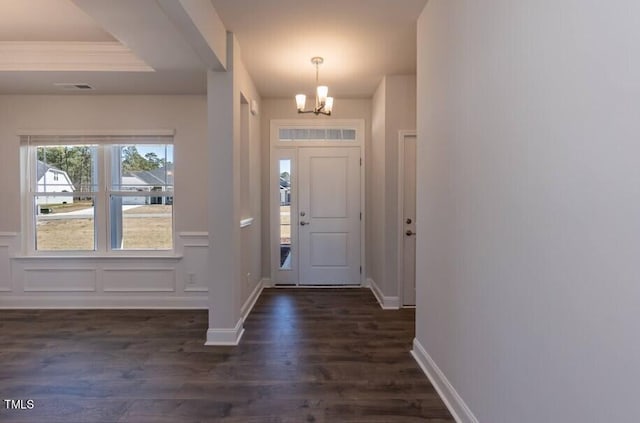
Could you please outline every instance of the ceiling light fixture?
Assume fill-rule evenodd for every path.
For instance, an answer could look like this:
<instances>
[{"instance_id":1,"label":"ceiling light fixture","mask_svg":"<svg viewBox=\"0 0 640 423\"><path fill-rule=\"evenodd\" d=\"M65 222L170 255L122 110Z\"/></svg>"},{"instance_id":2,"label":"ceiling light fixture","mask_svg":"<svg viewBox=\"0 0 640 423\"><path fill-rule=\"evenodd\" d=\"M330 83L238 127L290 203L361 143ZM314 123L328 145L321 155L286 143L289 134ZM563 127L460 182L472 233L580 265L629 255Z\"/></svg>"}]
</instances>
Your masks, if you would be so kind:
<instances>
[{"instance_id":1,"label":"ceiling light fixture","mask_svg":"<svg viewBox=\"0 0 640 423\"><path fill-rule=\"evenodd\" d=\"M316 66L316 90L315 105L312 110L305 110L306 95L302 94L298 94L295 96L298 113L313 113L316 115L322 114L327 116L331 115L333 104L333 97L328 97L328 87L324 86L318 85L319 77L319 67L325 60L321 57L313 57L310 62Z\"/></svg>"}]
</instances>

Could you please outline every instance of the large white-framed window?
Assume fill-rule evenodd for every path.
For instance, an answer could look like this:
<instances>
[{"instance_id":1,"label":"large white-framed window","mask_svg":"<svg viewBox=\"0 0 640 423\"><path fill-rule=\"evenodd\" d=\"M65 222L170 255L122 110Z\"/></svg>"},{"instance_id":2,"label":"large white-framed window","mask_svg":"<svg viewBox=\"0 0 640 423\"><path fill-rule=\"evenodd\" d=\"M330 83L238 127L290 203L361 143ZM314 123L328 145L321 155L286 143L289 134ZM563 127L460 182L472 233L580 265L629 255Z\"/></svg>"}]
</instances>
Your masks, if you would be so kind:
<instances>
[{"instance_id":1,"label":"large white-framed window","mask_svg":"<svg viewBox=\"0 0 640 423\"><path fill-rule=\"evenodd\" d=\"M24 183L23 227L27 252L36 255L45 254L104 255L151 254L165 254L174 252L174 158L173 135L104 135L21 135Z\"/></svg>"}]
</instances>

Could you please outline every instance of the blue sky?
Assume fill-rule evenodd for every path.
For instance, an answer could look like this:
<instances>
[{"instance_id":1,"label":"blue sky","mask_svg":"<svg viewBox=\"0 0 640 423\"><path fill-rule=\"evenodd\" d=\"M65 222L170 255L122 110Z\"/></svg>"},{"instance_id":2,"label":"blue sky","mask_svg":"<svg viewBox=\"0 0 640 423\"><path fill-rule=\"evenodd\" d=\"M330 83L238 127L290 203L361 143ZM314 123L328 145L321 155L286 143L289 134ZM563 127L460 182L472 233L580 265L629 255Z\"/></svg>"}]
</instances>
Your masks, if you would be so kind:
<instances>
[{"instance_id":1,"label":"blue sky","mask_svg":"<svg viewBox=\"0 0 640 423\"><path fill-rule=\"evenodd\" d=\"M144 157L147 154L151 152L155 153L159 158L165 158L165 150L164 146L155 145L137 144L135 146L140 154ZM173 157L173 145L168 145L166 149L166 158L168 162L174 162Z\"/></svg>"},{"instance_id":2,"label":"blue sky","mask_svg":"<svg viewBox=\"0 0 640 423\"><path fill-rule=\"evenodd\" d=\"M280 174L286 171L287 172L290 174L290 160L286 159L288 160L280 160L280 170L279 172Z\"/></svg>"}]
</instances>

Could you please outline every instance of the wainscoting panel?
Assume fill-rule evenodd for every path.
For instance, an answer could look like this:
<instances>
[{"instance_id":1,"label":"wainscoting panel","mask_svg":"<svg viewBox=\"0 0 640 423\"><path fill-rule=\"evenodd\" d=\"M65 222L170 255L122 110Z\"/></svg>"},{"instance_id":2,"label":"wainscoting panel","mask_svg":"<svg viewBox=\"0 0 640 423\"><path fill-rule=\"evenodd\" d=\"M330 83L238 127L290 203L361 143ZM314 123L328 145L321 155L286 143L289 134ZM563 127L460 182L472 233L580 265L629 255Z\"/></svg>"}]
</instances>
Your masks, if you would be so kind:
<instances>
[{"instance_id":1,"label":"wainscoting panel","mask_svg":"<svg viewBox=\"0 0 640 423\"><path fill-rule=\"evenodd\" d=\"M35 269L25 268L23 272L24 276L24 292L92 292L96 291L96 270L84 268L39 268Z\"/></svg>"},{"instance_id":2,"label":"wainscoting panel","mask_svg":"<svg viewBox=\"0 0 640 423\"><path fill-rule=\"evenodd\" d=\"M183 265L184 269L183 273L184 289L185 292L208 292L208 271L209 273L208 264L208 245L209 247L208 233L192 233L182 233L180 237L183 244L182 246L184 255Z\"/></svg>"},{"instance_id":3,"label":"wainscoting panel","mask_svg":"<svg viewBox=\"0 0 640 423\"><path fill-rule=\"evenodd\" d=\"M175 269L132 268L123 269L117 268L105 268L103 271L103 292L175 292L176 274Z\"/></svg>"},{"instance_id":4,"label":"wainscoting panel","mask_svg":"<svg viewBox=\"0 0 640 423\"><path fill-rule=\"evenodd\" d=\"M4 292L11 291L12 289L11 264L10 259L15 238L16 238L16 234L12 233L0 233L0 292Z\"/></svg>"},{"instance_id":5,"label":"wainscoting panel","mask_svg":"<svg viewBox=\"0 0 640 423\"><path fill-rule=\"evenodd\" d=\"M208 232L179 233L177 239L176 255L171 256L34 256L24 255L19 246L20 234L0 233L0 308L191 308L202 309L208 307Z\"/></svg>"},{"instance_id":6,"label":"wainscoting panel","mask_svg":"<svg viewBox=\"0 0 640 423\"><path fill-rule=\"evenodd\" d=\"M11 276L11 270L10 263L9 250L8 246L0 245L0 291L12 291Z\"/></svg>"}]
</instances>

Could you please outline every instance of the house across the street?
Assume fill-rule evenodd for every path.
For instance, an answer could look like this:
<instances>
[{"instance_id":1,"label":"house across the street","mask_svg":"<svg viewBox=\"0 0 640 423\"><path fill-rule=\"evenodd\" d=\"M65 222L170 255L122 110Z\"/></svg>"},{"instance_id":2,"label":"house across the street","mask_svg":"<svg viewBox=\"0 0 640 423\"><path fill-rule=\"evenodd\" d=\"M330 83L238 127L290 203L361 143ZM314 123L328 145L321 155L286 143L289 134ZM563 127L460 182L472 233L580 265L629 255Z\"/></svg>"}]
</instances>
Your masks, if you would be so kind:
<instances>
[{"instance_id":1,"label":"house across the street","mask_svg":"<svg viewBox=\"0 0 640 423\"><path fill-rule=\"evenodd\" d=\"M170 163L168 166L152 170L130 171L123 173L121 181L123 191L154 192L158 192L159 196L155 197L141 196L131 196L123 197L123 205L165 204L170 206L173 202L173 196L167 196L162 193L167 190L167 186L173 186L173 168Z\"/></svg>"},{"instance_id":2,"label":"house across the street","mask_svg":"<svg viewBox=\"0 0 640 423\"><path fill-rule=\"evenodd\" d=\"M69 192L70 196L38 196L35 203L39 205L46 204L64 204L73 203L73 193L75 189L68 174L64 171L38 160L37 163L37 177L38 191L48 193L62 193Z\"/></svg>"}]
</instances>

